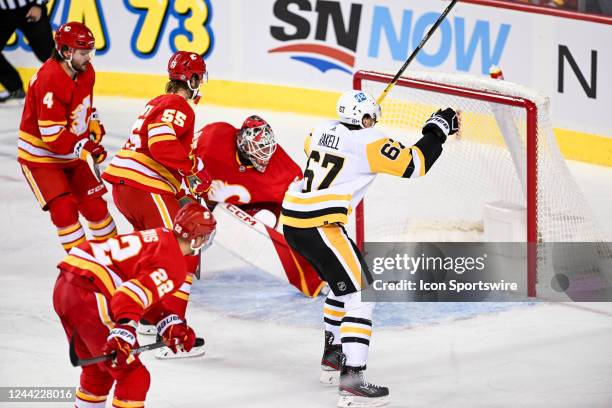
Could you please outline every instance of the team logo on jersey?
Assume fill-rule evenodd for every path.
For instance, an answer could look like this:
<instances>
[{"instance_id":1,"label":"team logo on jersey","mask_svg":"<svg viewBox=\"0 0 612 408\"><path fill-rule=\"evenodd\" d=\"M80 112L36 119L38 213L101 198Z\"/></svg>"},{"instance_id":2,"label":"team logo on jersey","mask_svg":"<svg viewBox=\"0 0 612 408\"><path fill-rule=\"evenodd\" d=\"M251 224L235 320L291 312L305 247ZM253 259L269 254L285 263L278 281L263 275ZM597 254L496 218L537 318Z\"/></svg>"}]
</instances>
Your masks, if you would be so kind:
<instances>
[{"instance_id":1,"label":"team logo on jersey","mask_svg":"<svg viewBox=\"0 0 612 408\"><path fill-rule=\"evenodd\" d=\"M345 291L347 287L345 282L344 281L340 281L342 282L337 283L338 289L341 291Z\"/></svg>"},{"instance_id":2,"label":"team logo on jersey","mask_svg":"<svg viewBox=\"0 0 612 408\"><path fill-rule=\"evenodd\" d=\"M239 204L245 204L251 202L251 196L247 188L242 185L236 184L228 184L221 180L216 179L212 181L208 195L210 199L216 202L232 202L234 197Z\"/></svg>"},{"instance_id":3,"label":"team logo on jersey","mask_svg":"<svg viewBox=\"0 0 612 408\"><path fill-rule=\"evenodd\" d=\"M79 105L75 108L71 114L71 120L72 120L70 129L73 134L77 135L81 135L88 130L89 126L89 122L91 110L91 98L88 94Z\"/></svg>"}]
</instances>

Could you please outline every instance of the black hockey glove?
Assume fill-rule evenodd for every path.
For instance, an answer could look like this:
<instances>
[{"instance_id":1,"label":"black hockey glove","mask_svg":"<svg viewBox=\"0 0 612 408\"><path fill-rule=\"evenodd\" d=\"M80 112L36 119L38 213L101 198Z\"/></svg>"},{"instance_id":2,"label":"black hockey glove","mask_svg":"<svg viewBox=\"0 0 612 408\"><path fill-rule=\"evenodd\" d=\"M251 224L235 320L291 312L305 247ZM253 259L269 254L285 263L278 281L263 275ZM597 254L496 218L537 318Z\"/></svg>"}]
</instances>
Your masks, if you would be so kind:
<instances>
[{"instance_id":1,"label":"black hockey glove","mask_svg":"<svg viewBox=\"0 0 612 408\"><path fill-rule=\"evenodd\" d=\"M423 135L432 132L439 138L441 143L445 142L448 136L457 132L459 128L457 115L455 111L449 107L443 110L440 109L431 116L426 122L422 130Z\"/></svg>"}]
</instances>

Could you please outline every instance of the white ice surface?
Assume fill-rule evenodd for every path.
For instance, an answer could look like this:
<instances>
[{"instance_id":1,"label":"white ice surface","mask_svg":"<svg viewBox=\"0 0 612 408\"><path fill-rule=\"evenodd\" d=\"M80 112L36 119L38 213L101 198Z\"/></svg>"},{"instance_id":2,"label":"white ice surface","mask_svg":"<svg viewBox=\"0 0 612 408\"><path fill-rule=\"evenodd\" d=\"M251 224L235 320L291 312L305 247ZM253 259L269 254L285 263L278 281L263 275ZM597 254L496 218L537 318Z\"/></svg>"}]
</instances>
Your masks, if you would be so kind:
<instances>
[{"instance_id":1,"label":"white ice surface","mask_svg":"<svg viewBox=\"0 0 612 408\"><path fill-rule=\"evenodd\" d=\"M392 407L612 407L612 307L608 304L547 304L511 306L407 304L404 316L386 316L384 304L378 313L381 322L373 337L368 371L371 381L390 386ZM143 359L153 375L148 400L149 407L333 407L337 398L334 390L318 386L318 366L323 338L320 320L320 300L311 301L294 294L291 289L269 280L261 271L254 271L222 249L213 247L206 254L206 279L195 283L189 321L207 340L208 353L203 359L157 362L149 352ZM47 214L41 212L15 161L18 124L21 108L0 106L0 243L0 344L5 352L0 365L0 386L76 386L80 371L69 366L66 338L50 301L57 270L55 266L63 254ZM302 165L302 138L306 130L321 118L289 114L206 106L198 108L198 125L221 119L237 125L250 113L259 113L271 123L281 144ZM609 207L612 202L612 168L571 162L570 167L609 238L612 232ZM101 98L96 101L108 133L105 142L112 154L123 142L145 101ZM122 232L130 231L126 221L111 207ZM1 407L30 406L26 404L0 403ZM68 407L72 404L39 404L43 406Z\"/></svg>"}]
</instances>

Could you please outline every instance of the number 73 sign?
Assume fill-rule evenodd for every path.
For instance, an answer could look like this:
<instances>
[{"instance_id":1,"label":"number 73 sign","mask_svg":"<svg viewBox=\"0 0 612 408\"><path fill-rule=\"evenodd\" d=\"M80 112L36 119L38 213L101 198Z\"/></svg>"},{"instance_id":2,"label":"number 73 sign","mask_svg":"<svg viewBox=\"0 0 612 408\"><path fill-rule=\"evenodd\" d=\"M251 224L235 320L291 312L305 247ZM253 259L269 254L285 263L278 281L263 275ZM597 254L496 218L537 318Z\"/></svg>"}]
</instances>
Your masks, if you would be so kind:
<instances>
[{"instance_id":1,"label":"number 73 sign","mask_svg":"<svg viewBox=\"0 0 612 408\"><path fill-rule=\"evenodd\" d=\"M188 50L207 57L213 49L214 37L210 25L212 7L209 0L50 0L46 6L53 30L68 21L78 21L86 23L93 33L96 41L96 55L104 55L110 50L114 41L123 42L122 34L125 30L113 30L114 24L124 25L135 19L125 16L126 12L137 17L131 29L130 48L133 54L140 58L151 58L155 56L161 44L166 40L172 52L179 50ZM30 51L28 43L19 31L12 35L7 44L6 51L21 48ZM170 30L167 36L164 36L166 30ZM122 11L120 4L124 7Z\"/></svg>"}]
</instances>

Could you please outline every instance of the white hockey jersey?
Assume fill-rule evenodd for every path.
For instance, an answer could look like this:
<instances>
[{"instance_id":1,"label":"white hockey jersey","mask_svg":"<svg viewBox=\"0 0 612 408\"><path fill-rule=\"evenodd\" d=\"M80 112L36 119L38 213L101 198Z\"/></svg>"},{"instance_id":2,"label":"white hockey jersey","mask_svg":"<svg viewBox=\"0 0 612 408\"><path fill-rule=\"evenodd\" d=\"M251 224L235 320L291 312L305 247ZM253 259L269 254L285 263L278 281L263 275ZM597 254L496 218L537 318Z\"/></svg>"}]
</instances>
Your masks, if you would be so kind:
<instances>
[{"instance_id":1,"label":"white hockey jersey","mask_svg":"<svg viewBox=\"0 0 612 408\"><path fill-rule=\"evenodd\" d=\"M281 212L281 222L286 225L299 228L311 228L333 223L347 224L350 212L361 200L378 173L384 173L409 178L421 176L426 172L425 158L421 149L417 145L408 147L383 135L380 131L373 128L350 130L339 121L326 121L313 129L310 135L306 138L305 149L308 159L303 179L291 185L285 195Z\"/></svg>"}]
</instances>

